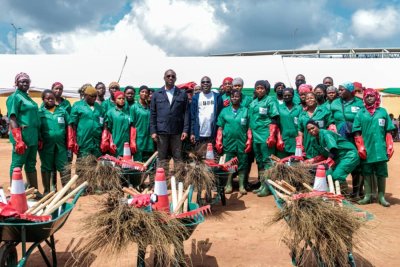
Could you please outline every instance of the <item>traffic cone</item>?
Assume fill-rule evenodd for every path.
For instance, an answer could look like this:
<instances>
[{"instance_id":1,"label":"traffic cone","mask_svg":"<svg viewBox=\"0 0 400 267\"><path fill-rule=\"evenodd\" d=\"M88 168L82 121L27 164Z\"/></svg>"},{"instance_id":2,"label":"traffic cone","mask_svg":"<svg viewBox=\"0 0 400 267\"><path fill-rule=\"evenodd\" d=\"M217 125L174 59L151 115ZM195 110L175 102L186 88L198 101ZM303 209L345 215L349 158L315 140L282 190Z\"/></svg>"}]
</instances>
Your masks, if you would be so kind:
<instances>
[{"instance_id":1,"label":"traffic cone","mask_svg":"<svg viewBox=\"0 0 400 267\"><path fill-rule=\"evenodd\" d=\"M326 178L326 173L324 165L318 165L314 182L313 189L315 191L324 192L328 192L328 186Z\"/></svg>"},{"instance_id":2,"label":"traffic cone","mask_svg":"<svg viewBox=\"0 0 400 267\"><path fill-rule=\"evenodd\" d=\"M153 209L160 211L168 212L170 211L168 195L167 189L167 185L166 181L165 172L163 168L157 168L155 179L154 194L156 194L158 199L158 201L152 205Z\"/></svg>"},{"instance_id":3,"label":"traffic cone","mask_svg":"<svg viewBox=\"0 0 400 267\"><path fill-rule=\"evenodd\" d=\"M21 168L17 167L13 169L11 187L11 198L10 196L9 204L17 211L21 214L23 214L28 208L26 196L25 192L24 183L22 177Z\"/></svg>"},{"instance_id":4,"label":"traffic cone","mask_svg":"<svg viewBox=\"0 0 400 267\"><path fill-rule=\"evenodd\" d=\"M302 150L301 145L296 145L295 154L296 157L301 157L302 155Z\"/></svg>"},{"instance_id":5,"label":"traffic cone","mask_svg":"<svg viewBox=\"0 0 400 267\"><path fill-rule=\"evenodd\" d=\"M214 154L213 149L212 143L208 143L207 146L206 159L209 160L214 160L215 158Z\"/></svg>"},{"instance_id":6,"label":"traffic cone","mask_svg":"<svg viewBox=\"0 0 400 267\"><path fill-rule=\"evenodd\" d=\"M130 147L128 142L125 142L124 144L123 155L123 159L125 160L132 161L132 157Z\"/></svg>"}]
</instances>

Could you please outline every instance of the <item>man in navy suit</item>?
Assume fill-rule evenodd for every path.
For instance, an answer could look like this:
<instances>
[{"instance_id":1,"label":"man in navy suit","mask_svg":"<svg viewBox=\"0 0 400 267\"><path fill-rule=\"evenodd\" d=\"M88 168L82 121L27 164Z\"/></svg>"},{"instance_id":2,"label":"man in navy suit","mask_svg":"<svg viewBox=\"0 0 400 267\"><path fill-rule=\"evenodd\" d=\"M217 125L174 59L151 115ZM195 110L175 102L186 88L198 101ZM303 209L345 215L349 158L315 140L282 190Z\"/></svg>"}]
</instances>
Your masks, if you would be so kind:
<instances>
[{"instance_id":1,"label":"man in navy suit","mask_svg":"<svg viewBox=\"0 0 400 267\"><path fill-rule=\"evenodd\" d=\"M161 167L168 168L169 151L170 151L174 160L174 167L177 162L182 161L182 141L188 137L189 127L188 97L185 92L179 89L175 86L176 76L176 72L170 69L164 73L165 86L152 94L150 110L151 108L150 129L151 137L157 144L158 156Z\"/></svg>"}]
</instances>

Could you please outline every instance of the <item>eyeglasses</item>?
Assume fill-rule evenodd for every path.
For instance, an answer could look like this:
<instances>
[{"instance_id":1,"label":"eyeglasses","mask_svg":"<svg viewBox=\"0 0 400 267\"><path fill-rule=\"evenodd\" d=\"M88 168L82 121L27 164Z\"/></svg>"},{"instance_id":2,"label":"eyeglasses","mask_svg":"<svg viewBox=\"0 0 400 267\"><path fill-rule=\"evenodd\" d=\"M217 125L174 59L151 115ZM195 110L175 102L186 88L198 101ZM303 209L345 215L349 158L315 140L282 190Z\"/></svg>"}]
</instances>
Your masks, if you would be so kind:
<instances>
[{"instance_id":1,"label":"eyeglasses","mask_svg":"<svg viewBox=\"0 0 400 267\"><path fill-rule=\"evenodd\" d=\"M202 84L208 83L212 83L209 81L201 81Z\"/></svg>"},{"instance_id":2,"label":"eyeglasses","mask_svg":"<svg viewBox=\"0 0 400 267\"><path fill-rule=\"evenodd\" d=\"M166 78L176 78L176 76L174 75L166 75Z\"/></svg>"},{"instance_id":3,"label":"eyeglasses","mask_svg":"<svg viewBox=\"0 0 400 267\"><path fill-rule=\"evenodd\" d=\"M223 83L223 85L232 85L232 83L226 82L227 83Z\"/></svg>"}]
</instances>

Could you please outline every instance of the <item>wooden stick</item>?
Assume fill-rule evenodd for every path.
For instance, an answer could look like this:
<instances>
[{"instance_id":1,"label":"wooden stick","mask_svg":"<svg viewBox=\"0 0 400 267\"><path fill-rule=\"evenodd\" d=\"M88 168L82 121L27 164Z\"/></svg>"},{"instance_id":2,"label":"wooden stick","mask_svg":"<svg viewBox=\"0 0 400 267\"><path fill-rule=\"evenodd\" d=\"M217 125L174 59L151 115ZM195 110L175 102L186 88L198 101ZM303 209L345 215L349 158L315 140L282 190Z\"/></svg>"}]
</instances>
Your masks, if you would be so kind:
<instances>
[{"instance_id":1,"label":"wooden stick","mask_svg":"<svg viewBox=\"0 0 400 267\"><path fill-rule=\"evenodd\" d=\"M333 182L332 176L330 175L327 176L329 189L330 193L336 194L335 193L335 188Z\"/></svg>"},{"instance_id":2,"label":"wooden stick","mask_svg":"<svg viewBox=\"0 0 400 267\"><path fill-rule=\"evenodd\" d=\"M219 162L219 164L224 164L226 160L226 154L224 154L224 155L220 157Z\"/></svg>"},{"instance_id":3,"label":"wooden stick","mask_svg":"<svg viewBox=\"0 0 400 267\"><path fill-rule=\"evenodd\" d=\"M31 199L35 198L35 195L33 194L28 194L30 195L26 195L26 199L29 200L27 199Z\"/></svg>"},{"instance_id":4,"label":"wooden stick","mask_svg":"<svg viewBox=\"0 0 400 267\"><path fill-rule=\"evenodd\" d=\"M283 194L278 191L276 191L277 196L285 201L287 201L289 198L287 195Z\"/></svg>"},{"instance_id":5,"label":"wooden stick","mask_svg":"<svg viewBox=\"0 0 400 267\"><path fill-rule=\"evenodd\" d=\"M122 191L127 194L131 195L132 196L136 196L134 195L141 194L132 188L123 187Z\"/></svg>"},{"instance_id":6,"label":"wooden stick","mask_svg":"<svg viewBox=\"0 0 400 267\"><path fill-rule=\"evenodd\" d=\"M181 200L178 203L176 208L173 213L175 214L179 214L178 213L181 209L185 201L185 200L188 196L192 185L189 185L189 186L183 195Z\"/></svg>"},{"instance_id":7,"label":"wooden stick","mask_svg":"<svg viewBox=\"0 0 400 267\"><path fill-rule=\"evenodd\" d=\"M56 194L52 194L54 195L52 196L47 200L41 204L37 207L33 209L30 213L31 214L36 214L43 209L49 204L51 203L54 198L55 198Z\"/></svg>"},{"instance_id":8,"label":"wooden stick","mask_svg":"<svg viewBox=\"0 0 400 267\"><path fill-rule=\"evenodd\" d=\"M183 212L187 212L188 210L188 199L185 199L183 207Z\"/></svg>"},{"instance_id":9,"label":"wooden stick","mask_svg":"<svg viewBox=\"0 0 400 267\"><path fill-rule=\"evenodd\" d=\"M341 193L340 184L338 180L336 180L335 183L336 191L336 195L341 195Z\"/></svg>"},{"instance_id":10,"label":"wooden stick","mask_svg":"<svg viewBox=\"0 0 400 267\"><path fill-rule=\"evenodd\" d=\"M145 162L143 166L147 168L158 154L158 151L154 152L152 156Z\"/></svg>"},{"instance_id":11,"label":"wooden stick","mask_svg":"<svg viewBox=\"0 0 400 267\"><path fill-rule=\"evenodd\" d=\"M176 184L176 180L175 176L172 176L171 179L171 184L172 200L172 210L175 210L176 206L178 202L177 191Z\"/></svg>"},{"instance_id":12,"label":"wooden stick","mask_svg":"<svg viewBox=\"0 0 400 267\"><path fill-rule=\"evenodd\" d=\"M24 213L27 214L28 214L35 209L40 206L40 204L44 203L47 200L52 197L55 193L55 191L52 191L49 193L37 202L30 208Z\"/></svg>"},{"instance_id":13,"label":"wooden stick","mask_svg":"<svg viewBox=\"0 0 400 267\"><path fill-rule=\"evenodd\" d=\"M268 178L268 183L269 183L280 190L288 195L291 195L292 193L281 186L273 181L269 179Z\"/></svg>"},{"instance_id":14,"label":"wooden stick","mask_svg":"<svg viewBox=\"0 0 400 267\"><path fill-rule=\"evenodd\" d=\"M88 182L86 181L76 188L66 196L55 204L49 209L46 209L46 210L43 215L49 215L53 213L55 211L69 199L79 192L80 190L88 185Z\"/></svg>"},{"instance_id":15,"label":"wooden stick","mask_svg":"<svg viewBox=\"0 0 400 267\"><path fill-rule=\"evenodd\" d=\"M26 196L27 195L29 195L35 192L35 188L33 187L29 188L25 191Z\"/></svg>"},{"instance_id":16,"label":"wooden stick","mask_svg":"<svg viewBox=\"0 0 400 267\"><path fill-rule=\"evenodd\" d=\"M305 188L311 192L313 191L313 188L306 183L302 183L302 184Z\"/></svg>"},{"instance_id":17,"label":"wooden stick","mask_svg":"<svg viewBox=\"0 0 400 267\"><path fill-rule=\"evenodd\" d=\"M277 162L281 160L280 158L272 154L271 156L270 154L270 159L274 161L278 161Z\"/></svg>"},{"instance_id":18,"label":"wooden stick","mask_svg":"<svg viewBox=\"0 0 400 267\"><path fill-rule=\"evenodd\" d=\"M78 175L75 174L62 189L56 194L54 199L53 200L46 208L47 209L49 209L62 198L65 194L76 181L78 179Z\"/></svg>"},{"instance_id":19,"label":"wooden stick","mask_svg":"<svg viewBox=\"0 0 400 267\"><path fill-rule=\"evenodd\" d=\"M283 187L287 189L293 193L296 192L296 188L291 185L285 181L283 179L281 182Z\"/></svg>"}]
</instances>

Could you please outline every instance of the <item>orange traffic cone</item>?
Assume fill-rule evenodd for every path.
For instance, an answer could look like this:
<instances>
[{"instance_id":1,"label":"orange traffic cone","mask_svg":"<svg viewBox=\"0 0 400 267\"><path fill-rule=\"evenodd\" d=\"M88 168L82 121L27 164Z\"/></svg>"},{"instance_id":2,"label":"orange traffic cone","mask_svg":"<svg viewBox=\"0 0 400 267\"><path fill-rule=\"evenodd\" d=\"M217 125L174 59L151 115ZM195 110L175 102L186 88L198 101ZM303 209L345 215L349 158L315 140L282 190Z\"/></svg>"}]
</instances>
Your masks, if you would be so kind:
<instances>
[{"instance_id":1,"label":"orange traffic cone","mask_svg":"<svg viewBox=\"0 0 400 267\"><path fill-rule=\"evenodd\" d=\"M132 161L132 157L130 147L128 142L125 142L124 144L123 155L123 159L125 160Z\"/></svg>"},{"instance_id":2,"label":"orange traffic cone","mask_svg":"<svg viewBox=\"0 0 400 267\"><path fill-rule=\"evenodd\" d=\"M326 178L326 173L324 165L318 165L314 182L313 189L315 191L324 192L328 192L328 186Z\"/></svg>"},{"instance_id":3,"label":"orange traffic cone","mask_svg":"<svg viewBox=\"0 0 400 267\"><path fill-rule=\"evenodd\" d=\"M301 145L296 144L295 155L297 157L301 157L302 155L302 150Z\"/></svg>"},{"instance_id":4,"label":"orange traffic cone","mask_svg":"<svg viewBox=\"0 0 400 267\"><path fill-rule=\"evenodd\" d=\"M166 181L165 172L163 168L157 168L155 179L154 194L156 194L158 199L158 201L152 205L153 209L160 211L168 212L170 211L168 195L167 189L167 185Z\"/></svg>"},{"instance_id":5,"label":"orange traffic cone","mask_svg":"<svg viewBox=\"0 0 400 267\"><path fill-rule=\"evenodd\" d=\"M21 214L25 212L28 208L26 196L25 192L24 183L22 177L21 168L17 167L13 170L12 176L11 189L11 196L9 202L10 205L17 211Z\"/></svg>"},{"instance_id":6,"label":"orange traffic cone","mask_svg":"<svg viewBox=\"0 0 400 267\"><path fill-rule=\"evenodd\" d=\"M212 143L208 143L207 145L206 158L208 160L214 160L215 158L214 154L213 149Z\"/></svg>"}]
</instances>

